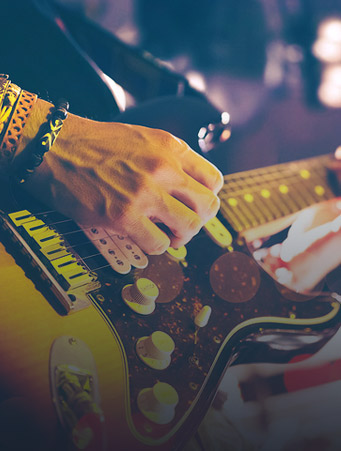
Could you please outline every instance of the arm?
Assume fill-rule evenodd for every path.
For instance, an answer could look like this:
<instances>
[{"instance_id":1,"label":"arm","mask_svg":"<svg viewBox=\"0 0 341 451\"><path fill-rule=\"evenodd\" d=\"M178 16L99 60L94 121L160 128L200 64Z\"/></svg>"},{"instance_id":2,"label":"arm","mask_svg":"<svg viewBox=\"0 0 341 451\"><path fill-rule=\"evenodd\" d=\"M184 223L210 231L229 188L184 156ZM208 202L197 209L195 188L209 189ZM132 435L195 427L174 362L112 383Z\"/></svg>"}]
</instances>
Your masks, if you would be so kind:
<instances>
[{"instance_id":1,"label":"arm","mask_svg":"<svg viewBox=\"0 0 341 451\"><path fill-rule=\"evenodd\" d=\"M341 264L341 198L336 199L313 207L302 212L294 223L289 231L287 239L282 244L280 254L280 258L286 265L290 280L286 281L289 287L301 292L314 289L318 282L324 278L331 271Z\"/></svg>"},{"instance_id":2,"label":"arm","mask_svg":"<svg viewBox=\"0 0 341 451\"><path fill-rule=\"evenodd\" d=\"M53 147L45 156L42 164L25 184L28 191L42 201L80 223L109 227L118 233L128 235L147 253L156 254L164 252L168 246L178 247L189 241L211 217L217 213L219 206L217 194L223 183L222 175L215 167L198 155L184 142L165 131L118 123L97 122L69 114ZM42 100L38 100L27 123L18 150L20 154L36 134L41 124L45 121L51 107L49 103ZM157 226L156 223L165 224L167 232Z\"/></svg>"}]
</instances>

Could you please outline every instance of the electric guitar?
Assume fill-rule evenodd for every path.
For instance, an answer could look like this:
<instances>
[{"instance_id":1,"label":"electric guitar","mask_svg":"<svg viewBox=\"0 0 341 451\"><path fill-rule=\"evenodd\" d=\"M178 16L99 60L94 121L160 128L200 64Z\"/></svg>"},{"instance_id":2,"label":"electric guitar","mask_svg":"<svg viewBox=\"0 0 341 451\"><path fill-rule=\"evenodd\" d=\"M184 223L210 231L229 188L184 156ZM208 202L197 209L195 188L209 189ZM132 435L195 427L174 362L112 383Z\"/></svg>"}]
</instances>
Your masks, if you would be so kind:
<instances>
[{"instance_id":1,"label":"electric guitar","mask_svg":"<svg viewBox=\"0 0 341 451\"><path fill-rule=\"evenodd\" d=\"M328 156L226 176L221 196L221 212L184 249L170 250L161 256L145 256L129 239L112 235L110 231L91 227L84 230L72 221L24 198L12 203L2 190L0 265L1 291L0 314L0 450L122 450L179 449L191 436L207 411L223 373L229 365L251 361L287 362L298 352L315 353L339 328L339 304L325 298L300 296L283 290L252 258L245 242L245 236L260 225L271 224L312 204L330 199L335 195L329 183L326 167ZM62 52L70 64L59 68L62 75L54 74L60 84L65 85L65 70L83 74L77 79L86 94L94 78L89 66L82 70L83 55L76 55L62 39ZM155 65L116 45L116 60L121 60L122 51L134 68L139 60L141 76L129 81L132 88L147 86L142 74L155 69ZM183 80L164 70L159 84L153 76L149 87L162 86L155 95L191 90ZM197 117L197 109L187 103L189 114L178 104L175 110L184 112L184 122L193 116L200 126L214 120L217 112L205 104L208 122ZM105 104L105 115L99 94L105 88L98 86L91 105L98 105L97 118L107 117L112 108L112 101ZM106 38L100 47L105 49L100 65L110 74L115 66L107 56L112 47ZM22 69L23 80L27 78L27 70L40 71L40 66L31 63ZM40 85L39 72L32 74L32 87L23 83L26 89L36 90L33 83ZM88 96L76 96L72 84L69 94L87 100L85 107L80 101L79 109L89 108ZM89 27L90 45L98 35L96 28ZM168 129L191 143L190 136L179 134L172 124ZM84 37L75 21L69 26L78 35ZM99 47L91 44L88 50L90 55ZM123 71L122 80L126 82L128 73ZM137 89L142 95L150 89ZM118 73L112 77L120 81Z\"/></svg>"},{"instance_id":2,"label":"electric guitar","mask_svg":"<svg viewBox=\"0 0 341 451\"><path fill-rule=\"evenodd\" d=\"M1 217L3 243L0 254L1 273L1 338L0 342L2 402L0 406L2 449L23 449L23 443L35 450L94 449L122 450L177 449L188 439L204 416L226 367L234 363L256 361L287 362L298 352L316 352L339 328L339 304L331 298L302 296L282 288L253 260L243 238L248 231L296 213L311 204L328 200L335 196L328 179L328 155L305 160L226 176L221 198L221 211L186 247L169 250L162 256L145 256L129 238L114 235L108 230L92 227L81 229L77 224L55 212L47 211L23 199L24 204L6 205Z\"/></svg>"}]
</instances>

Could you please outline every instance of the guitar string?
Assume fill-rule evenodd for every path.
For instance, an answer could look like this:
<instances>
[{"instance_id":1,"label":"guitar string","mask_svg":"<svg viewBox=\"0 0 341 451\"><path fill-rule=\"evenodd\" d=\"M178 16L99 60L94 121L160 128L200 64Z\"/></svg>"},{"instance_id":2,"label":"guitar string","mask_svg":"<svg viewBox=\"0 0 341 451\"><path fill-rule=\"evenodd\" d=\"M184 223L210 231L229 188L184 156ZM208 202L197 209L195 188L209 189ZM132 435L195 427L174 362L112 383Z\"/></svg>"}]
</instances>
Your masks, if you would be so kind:
<instances>
[{"instance_id":1,"label":"guitar string","mask_svg":"<svg viewBox=\"0 0 341 451\"><path fill-rule=\"evenodd\" d=\"M226 182L231 182L235 180L252 179L255 181L255 179L260 179L262 183L266 180L281 181L285 179L289 179L293 177L297 177L302 169L305 170L317 172L326 172L327 168L320 163L322 162L318 160L310 164L304 162L299 164L290 163L284 167L279 167L273 166L269 168L264 168L231 174L226 175L224 178Z\"/></svg>"},{"instance_id":2,"label":"guitar string","mask_svg":"<svg viewBox=\"0 0 341 451\"><path fill-rule=\"evenodd\" d=\"M229 197L232 195L242 195L248 193L260 192L263 189L270 188L271 190L276 192L279 187L285 183L291 187L299 185L304 186L310 188L314 188L316 185L316 183L320 183L329 188L327 180L327 176L323 177L317 173L315 174L311 174L310 178L306 180L302 180L302 177L298 176L289 180L287 179L283 180L283 178L271 183L270 181L260 183L250 178L240 181L240 185L235 182L232 183L226 182L220 194L221 197ZM248 185L247 190L245 187L246 183Z\"/></svg>"},{"instance_id":3,"label":"guitar string","mask_svg":"<svg viewBox=\"0 0 341 451\"><path fill-rule=\"evenodd\" d=\"M294 208L291 206L290 210L295 212L312 204L312 200L316 202L314 198L310 194L311 190L307 189L307 183L303 183L299 176L293 176L293 171L290 171L291 167L285 166L276 171L276 168L271 167L271 169L265 168L261 168L261 170L254 170L250 171L248 176L246 179L245 172L243 177L236 174L232 174L232 178L237 175L237 185L243 182L244 186L241 192L250 192L250 188L252 190L254 195L257 194L257 200L256 204L246 205L243 201L241 204L242 208L238 210L240 219L244 225L256 225L263 222L263 220L269 218L265 211L270 211L270 213L274 219L277 217L277 212L271 211L274 206L272 202L268 202L268 209L258 202L262 201L255 189L264 189L264 175L272 174L273 183L278 183L278 181L284 182L283 172L286 172L289 177L300 183L301 187L305 189L306 195L310 197L309 201L307 201L303 198L303 204L295 206L296 203L288 195L286 199L290 199ZM59 237L63 240L64 237L68 238L71 234L78 233L82 233L82 230L90 230L95 228L93 227L81 228L67 232L61 233L51 227L58 225L58 224L72 222L72 219L65 218L54 222L49 223L42 227L47 227L56 232L58 237ZM95 243L96 241L100 241L101 238L91 240L88 236L86 241L79 243L74 244L76 245L62 246L68 251L70 249L74 249L80 246L85 246L90 243ZM45 218L50 214L55 214L56 212L52 210L42 212L30 215L36 218ZM86 257L81 258L82 261L102 254L101 251ZM111 266L110 264L102 266L91 270L95 271L102 268ZM108 234L108 238L111 238L119 234ZM229 176L225 176L226 185L230 184L228 182ZM304 166L307 167L307 162L302 162L300 166ZM263 178L262 183L255 181L261 177ZM285 206L284 195L279 204L283 203ZM248 185L247 189L245 188L246 180L248 181ZM290 185L294 185L293 180L290 180ZM223 201L225 196L223 192L222 197L221 195ZM258 221L254 219L255 217L259 220ZM227 206L227 202L223 202ZM229 190L228 186L225 188ZM324 184L325 180L323 180Z\"/></svg>"},{"instance_id":4,"label":"guitar string","mask_svg":"<svg viewBox=\"0 0 341 451\"><path fill-rule=\"evenodd\" d=\"M49 223L41 226L42 230L46 227L57 234L53 238L60 238L63 243L60 243L60 249L61 251L65 250L84 266L91 272L94 272L107 267L113 267L110 263L93 268L90 267L86 261L88 259L100 256L105 258L103 254L97 248L95 253L82 257L79 255L79 251L77 248L84 247L89 244L93 244L96 248L95 241L99 241L104 238L97 238L92 240L88 237L83 241L73 245L71 244L67 245L63 239L73 234L79 234L83 237L83 230L88 230L95 229L95 227L80 228L77 223L73 223L80 229L62 233L52 227L53 225L57 225L62 223L75 222L71 219L67 219L66 219L52 223ZM53 210L49 210L42 213L37 213L29 215L25 215L26 218L32 217L37 219L44 218L49 214L60 214ZM115 233L109 234L106 229L107 236L104 239L112 238L120 235ZM128 260L124 253L114 242L113 244L124 256ZM45 246L44 252L48 254L48 248L55 245ZM77 256L73 255L76 250ZM32 235L31 238L35 239Z\"/></svg>"},{"instance_id":5,"label":"guitar string","mask_svg":"<svg viewBox=\"0 0 341 451\"><path fill-rule=\"evenodd\" d=\"M256 225L260 223L264 223L263 219L266 219L259 215L259 210L258 212L254 204L249 206L242 202L241 211L238 209L239 213L243 213L240 218L242 222L248 227L251 225ZM95 228L90 226L85 228L83 227L78 230L72 230L68 232L63 233L56 231L62 238L70 234L79 232L83 229L84 230L90 230ZM46 224L47 227L53 227L54 225L63 224L70 222L73 220L65 218L63 219ZM30 216L37 218L46 218L50 214L56 213L55 211L50 210ZM311 204L310 200L309 202L299 206L299 208L291 208L291 212L295 212ZM276 214L270 210L273 219L277 218L277 214ZM111 235L109 232L108 236L111 237L119 235L115 233ZM88 240L85 244L92 241L94 242L98 240L96 239L92 240ZM314 202L315 204L316 200L315 199L311 198ZM255 216L259 220L257 221L255 220ZM260 213L263 213L262 208ZM260 204L257 202L257 206Z\"/></svg>"},{"instance_id":6,"label":"guitar string","mask_svg":"<svg viewBox=\"0 0 341 451\"><path fill-rule=\"evenodd\" d=\"M118 234L108 234L108 232L106 237L92 239L83 234L82 229L76 230L69 232L64 233L60 233L56 230L51 228L47 224L47 227L53 232L57 234L51 238L61 238L60 248L60 252L64 250L75 257L75 259L80 261L80 263L85 265L90 271L94 272L107 267L113 267L108 261L108 264L94 267L90 267L87 260L92 259L98 257L106 258L97 247L95 242L99 242L104 239L106 241L110 238L122 236ZM88 244L92 244L96 248L96 252L83 256L80 255L81 251L80 249L85 249ZM78 234L87 238L82 241L74 244L69 244L69 238L74 234ZM118 249L123 254L125 259L128 260L125 254L117 244L113 242L112 245L115 249L111 249L113 250ZM44 253L48 253L48 248L54 246L54 245L49 246L47 245L44 250ZM57 248L56 253L59 252ZM73 254L76 252L77 256ZM107 248L110 249L110 246ZM88 230L92 228L86 229ZM32 238L34 239L34 235Z\"/></svg>"},{"instance_id":7,"label":"guitar string","mask_svg":"<svg viewBox=\"0 0 341 451\"><path fill-rule=\"evenodd\" d=\"M98 266L94 268L89 266L87 260L97 256L101 256L105 258L101 252L97 252L94 254L83 257L79 256L77 249L77 247L81 246L85 246L87 244L95 242L101 239L95 240L88 239L84 242L73 246L63 246L67 251L71 250L70 254L74 256L77 261L83 266L85 267L85 269L91 273L95 273L101 270L108 268L115 270L110 263ZM329 291L310 291L308 296L313 296L320 297L323 299L325 298L326 301L330 300L330 298L334 299L338 302L341 302L341 295L335 292ZM77 258L73 253L75 250L77 253ZM74 232L78 233L82 231L81 230ZM116 236L118 235L111 235L108 237ZM304 295L303 293L297 293ZM73 231L69 233L74 233Z\"/></svg>"},{"instance_id":8,"label":"guitar string","mask_svg":"<svg viewBox=\"0 0 341 451\"><path fill-rule=\"evenodd\" d=\"M313 165L315 170L325 170L321 164L317 165L316 163L321 163L321 159L324 159L328 156L323 156L321 157L314 157L314 158L286 164L267 167L249 171L243 172L243 176L239 176L240 173L227 175L225 178L228 182L229 177L237 176L237 180L242 181L244 178L243 184L244 188L246 180L250 180L247 191L254 190L255 185L258 189L264 188L264 178L261 184L256 181L263 172L267 175L273 172L276 176L276 184L278 180L283 182L283 172L287 172L288 176L293 177L293 172L291 166L294 165L300 167ZM55 213L53 210L45 210L47 211L40 212L35 215L41 217L48 214ZM221 193L221 198L224 199L224 190L225 188L230 190L229 183L226 183ZM61 222L65 222L70 220L66 218L61 221L57 221L51 225ZM302 182L299 176L294 174L295 180ZM308 196L311 191L306 189ZM241 192L246 192L245 187ZM250 175L248 177L244 176L248 174ZM301 187L305 187L304 183ZM292 180L290 184L293 184Z\"/></svg>"},{"instance_id":9,"label":"guitar string","mask_svg":"<svg viewBox=\"0 0 341 451\"><path fill-rule=\"evenodd\" d=\"M296 194L300 191L302 195L296 195L296 203L292 198L286 194L281 196L277 205L274 203L274 199L261 199L264 203L258 206L264 215L266 214L265 210L268 206L275 220L278 216L276 212L276 207L282 205L282 211L284 217L287 214L283 210L287 209L288 205L285 200L289 201L290 214L296 212L316 203L326 200L334 196L326 182L326 177L322 177L316 179L312 177L308 183L296 177L296 180L299 185L300 190L296 189ZM319 197L318 195L313 196L314 191L312 188L319 184L323 187L323 184L326 187L324 195ZM243 188L242 192L248 192L252 191L253 196L260 196L253 187L257 184L250 178L251 182L248 182L252 185L247 189ZM273 190L270 195L278 199L279 197L275 190ZM262 185L258 184L258 192L264 187L264 181ZM226 198L231 197L230 192L228 196L221 196ZM245 204L243 198L241 203ZM225 208L229 204L225 203ZM238 198L239 202L241 199Z\"/></svg>"},{"instance_id":10,"label":"guitar string","mask_svg":"<svg viewBox=\"0 0 341 451\"><path fill-rule=\"evenodd\" d=\"M291 175L301 169L306 169L325 170L327 166L327 162L331 160L332 156L329 154L317 157L281 164L274 165L269 167L258 168L226 175L224 177L225 180L235 177L239 178L252 176L256 174L262 177L271 174L280 174L281 178L285 172L289 175Z\"/></svg>"},{"instance_id":11,"label":"guitar string","mask_svg":"<svg viewBox=\"0 0 341 451\"><path fill-rule=\"evenodd\" d=\"M287 213L283 210L281 216L278 216L278 209L274 207L272 202L268 202L267 206L264 201L269 199L261 199L258 193L253 193L256 198L256 202L249 205L244 202L240 202L242 212L238 208L240 215L240 220L244 223L246 227L264 223L264 219L270 220L285 216ZM304 189L306 199L303 198L303 203L291 203L290 208L290 213L294 213L321 200L322 199L315 198L309 194L313 191L307 189L306 184L300 184L300 189ZM52 210L48 210L40 213L30 215L38 219L43 218L45 219L48 215L58 213ZM49 222L48 226L52 226L63 223L72 222L72 219L64 218L53 222ZM280 198L278 205L285 204L284 200L286 196ZM86 228L82 227L83 230L90 230L94 227L90 226ZM269 210L271 217L270 219L267 213ZM225 207L229 205L224 201ZM70 233L75 231L65 232L65 234ZM278 198L277 194L271 193ZM63 237L64 234L60 233ZM222 200L226 200L223 197ZM236 212L238 216L238 212Z\"/></svg>"}]
</instances>

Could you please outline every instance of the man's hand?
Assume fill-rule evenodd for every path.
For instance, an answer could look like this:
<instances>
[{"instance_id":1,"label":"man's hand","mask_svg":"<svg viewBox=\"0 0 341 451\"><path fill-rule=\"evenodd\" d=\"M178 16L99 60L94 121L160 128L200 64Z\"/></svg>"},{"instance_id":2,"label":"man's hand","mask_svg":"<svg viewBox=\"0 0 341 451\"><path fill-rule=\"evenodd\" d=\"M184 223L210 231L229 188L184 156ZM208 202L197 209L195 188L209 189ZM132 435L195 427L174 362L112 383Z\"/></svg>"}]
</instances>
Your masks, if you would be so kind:
<instances>
[{"instance_id":1,"label":"man's hand","mask_svg":"<svg viewBox=\"0 0 341 451\"><path fill-rule=\"evenodd\" d=\"M319 204L304 210L299 214L289 230L287 238L281 244L277 244L267 249L255 252L255 257L260 256L265 269L271 273L276 280L288 288L301 293L306 293L314 289L317 284L331 271L341 264L341 197L327 202Z\"/></svg>"},{"instance_id":2,"label":"man's hand","mask_svg":"<svg viewBox=\"0 0 341 451\"><path fill-rule=\"evenodd\" d=\"M162 254L169 246L178 247L188 242L208 220L216 215L220 204L217 194L223 184L222 174L211 164L197 154L183 141L164 131L138 126L116 123L101 123L78 117L70 113L57 140L50 151L45 155L43 163L26 183L27 189L40 200L81 224L103 226L121 234L128 235L145 251L150 254ZM46 102L39 100L25 129L22 146L26 145L35 135L40 125L45 119L51 105ZM158 227L159 223L167 227Z\"/></svg>"},{"instance_id":3,"label":"man's hand","mask_svg":"<svg viewBox=\"0 0 341 451\"><path fill-rule=\"evenodd\" d=\"M290 228L287 239L281 244L280 258L286 265L291 274L290 286L297 291L303 292L313 289L319 281L323 279L327 274L341 264L341 199L336 199L310 208L302 212Z\"/></svg>"}]
</instances>

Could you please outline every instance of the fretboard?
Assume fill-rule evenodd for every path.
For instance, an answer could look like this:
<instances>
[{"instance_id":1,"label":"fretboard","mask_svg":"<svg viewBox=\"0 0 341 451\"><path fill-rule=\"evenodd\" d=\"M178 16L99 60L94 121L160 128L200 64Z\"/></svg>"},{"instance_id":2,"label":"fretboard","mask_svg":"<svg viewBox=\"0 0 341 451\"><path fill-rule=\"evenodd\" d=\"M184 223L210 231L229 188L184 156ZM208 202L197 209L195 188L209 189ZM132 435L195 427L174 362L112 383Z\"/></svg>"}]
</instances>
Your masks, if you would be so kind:
<instances>
[{"instance_id":1,"label":"fretboard","mask_svg":"<svg viewBox=\"0 0 341 451\"><path fill-rule=\"evenodd\" d=\"M224 178L225 184L219 195L221 202L221 212L235 231L241 232L290 215L312 205L336 197L329 184L327 164L330 159L330 155L322 156L253 170L226 175Z\"/></svg>"}]
</instances>

